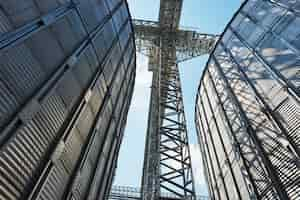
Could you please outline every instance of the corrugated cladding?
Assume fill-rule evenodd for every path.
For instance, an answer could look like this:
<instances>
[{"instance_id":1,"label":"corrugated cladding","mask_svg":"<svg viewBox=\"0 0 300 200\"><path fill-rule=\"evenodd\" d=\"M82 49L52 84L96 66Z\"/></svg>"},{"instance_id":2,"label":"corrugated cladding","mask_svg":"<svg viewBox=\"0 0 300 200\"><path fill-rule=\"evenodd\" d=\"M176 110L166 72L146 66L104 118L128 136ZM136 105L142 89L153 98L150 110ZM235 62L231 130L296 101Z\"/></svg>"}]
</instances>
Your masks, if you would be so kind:
<instances>
[{"instance_id":1,"label":"corrugated cladding","mask_svg":"<svg viewBox=\"0 0 300 200\"><path fill-rule=\"evenodd\" d=\"M78 199L105 199L109 192L117 162L117 158L123 134L134 85L136 63L134 37L128 6L126 0L28 0L24 1L14 0L0 0L0 129L0 199L10 200L25 199Z\"/></svg>"},{"instance_id":2,"label":"corrugated cladding","mask_svg":"<svg viewBox=\"0 0 300 200\"><path fill-rule=\"evenodd\" d=\"M203 73L197 96L195 119L209 191L212 199L226 200L243 199L261 199L265 200L282 199L300 199L300 81L300 69L299 65L300 51L300 2L287 0L249 0L244 2L224 31L211 55Z\"/></svg>"}]
</instances>

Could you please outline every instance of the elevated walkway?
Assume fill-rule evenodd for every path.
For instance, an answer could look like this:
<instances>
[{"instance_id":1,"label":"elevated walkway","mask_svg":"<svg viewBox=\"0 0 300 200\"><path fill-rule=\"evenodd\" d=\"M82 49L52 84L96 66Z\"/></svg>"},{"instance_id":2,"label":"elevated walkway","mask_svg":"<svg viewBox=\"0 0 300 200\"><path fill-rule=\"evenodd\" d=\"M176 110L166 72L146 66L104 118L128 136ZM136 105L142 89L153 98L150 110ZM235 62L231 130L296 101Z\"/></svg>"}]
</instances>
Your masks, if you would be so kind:
<instances>
[{"instance_id":1,"label":"elevated walkway","mask_svg":"<svg viewBox=\"0 0 300 200\"><path fill-rule=\"evenodd\" d=\"M139 188L134 187L118 186L113 186L110 193L109 200L141 200L141 189ZM174 195L170 193L161 193L161 197L160 200L181 200L181 199L179 199ZM194 200L209 200L209 197L205 196L196 196L196 199ZM183 198L182 200L185 200Z\"/></svg>"}]
</instances>

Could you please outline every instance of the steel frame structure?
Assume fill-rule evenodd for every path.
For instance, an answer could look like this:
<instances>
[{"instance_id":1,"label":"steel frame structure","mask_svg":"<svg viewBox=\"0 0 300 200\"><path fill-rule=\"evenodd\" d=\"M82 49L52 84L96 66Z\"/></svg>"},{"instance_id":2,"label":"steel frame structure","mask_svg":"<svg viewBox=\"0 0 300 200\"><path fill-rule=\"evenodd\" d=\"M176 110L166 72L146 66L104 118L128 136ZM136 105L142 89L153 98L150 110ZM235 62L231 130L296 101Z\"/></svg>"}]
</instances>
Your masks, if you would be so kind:
<instances>
[{"instance_id":1,"label":"steel frame structure","mask_svg":"<svg viewBox=\"0 0 300 200\"><path fill-rule=\"evenodd\" d=\"M183 0L160 0L159 21L133 20L136 38L137 51L146 55L149 57L149 71L153 71L153 77L151 89L151 94L146 141L142 182L142 200L153 200L162 199L160 193L167 191L174 195L179 199L195 199L195 195L188 138L184 110L180 78L179 74L178 63L182 62L195 57L210 53L214 46L218 36L199 33L195 31L182 29L179 26Z\"/></svg>"}]
</instances>

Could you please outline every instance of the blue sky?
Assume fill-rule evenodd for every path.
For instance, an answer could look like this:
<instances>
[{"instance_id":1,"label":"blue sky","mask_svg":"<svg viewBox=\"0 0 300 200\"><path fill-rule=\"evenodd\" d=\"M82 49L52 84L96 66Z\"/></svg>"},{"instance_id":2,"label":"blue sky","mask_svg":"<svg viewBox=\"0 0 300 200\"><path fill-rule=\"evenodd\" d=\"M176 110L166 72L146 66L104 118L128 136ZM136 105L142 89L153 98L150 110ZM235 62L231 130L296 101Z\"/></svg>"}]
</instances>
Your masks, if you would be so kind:
<instances>
[{"instance_id":1,"label":"blue sky","mask_svg":"<svg viewBox=\"0 0 300 200\"><path fill-rule=\"evenodd\" d=\"M145 138L147 123L148 109L150 93L151 75L147 70L147 58L139 54L137 55L137 77L134 95L128 118L127 125L118 163L118 167L114 184L116 185L140 187L142 171ZM184 104L188 126L188 130L191 147L192 161L195 179L197 193L207 195L207 190L203 174L201 157L197 141L194 123L194 115L195 97L202 71L207 61L208 56L202 56L180 64L180 73L184 98ZM181 26L192 27L197 27L201 33L205 33L220 34L235 12L241 4L242 0L184 0L181 21ZM129 7L133 18L152 20L157 20L159 11L160 0L128 0Z\"/></svg>"}]
</instances>

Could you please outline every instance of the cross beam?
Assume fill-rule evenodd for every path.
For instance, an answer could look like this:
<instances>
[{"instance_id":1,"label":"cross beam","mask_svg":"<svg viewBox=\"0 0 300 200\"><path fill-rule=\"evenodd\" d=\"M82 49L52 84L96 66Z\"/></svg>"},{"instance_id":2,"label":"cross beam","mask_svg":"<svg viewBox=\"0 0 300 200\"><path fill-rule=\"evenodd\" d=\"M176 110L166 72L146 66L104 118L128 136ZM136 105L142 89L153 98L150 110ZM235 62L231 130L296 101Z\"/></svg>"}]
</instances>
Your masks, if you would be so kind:
<instances>
[{"instance_id":1,"label":"cross beam","mask_svg":"<svg viewBox=\"0 0 300 200\"><path fill-rule=\"evenodd\" d=\"M184 29L174 29L173 31L169 31L168 35L174 42L177 57L176 60L177 63L183 62L196 57L207 54L211 52L218 37L218 36L211 34L206 34L191 30L187 30L183 28ZM158 58L156 53L159 46L159 39L166 30L165 28L161 28L159 22L154 21L140 20L137 19L133 21L136 37L136 41L137 51L151 58ZM150 67L154 61L149 60ZM159 61L155 61L156 63Z\"/></svg>"}]
</instances>

